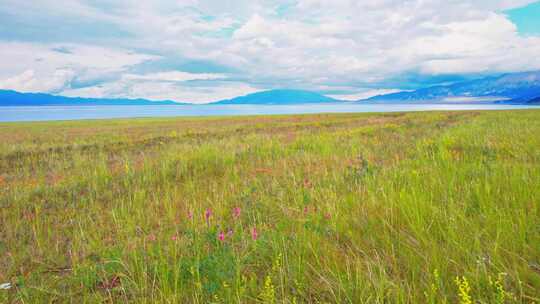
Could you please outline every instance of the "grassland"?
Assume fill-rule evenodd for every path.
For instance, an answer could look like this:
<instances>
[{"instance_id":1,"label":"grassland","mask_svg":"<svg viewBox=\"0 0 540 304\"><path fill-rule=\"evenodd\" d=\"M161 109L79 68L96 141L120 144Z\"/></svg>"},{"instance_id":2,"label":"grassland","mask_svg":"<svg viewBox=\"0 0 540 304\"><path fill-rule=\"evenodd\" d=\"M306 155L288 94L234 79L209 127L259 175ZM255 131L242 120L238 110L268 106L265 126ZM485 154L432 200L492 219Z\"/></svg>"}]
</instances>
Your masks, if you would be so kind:
<instances>
[{"instance_id":1,"label":"grassland","mask_svg":"<svg viewBox=\"0 0 540 304\"><path fill-rule=\"evenodd\" d=\"M496 112L451 112L169 119L150 119L0 124L0 283L11 283L11 289L0 290L0 303L71 303L127 302L144 303L540 303L540 110Z\"/></svg>"}]
</instances>

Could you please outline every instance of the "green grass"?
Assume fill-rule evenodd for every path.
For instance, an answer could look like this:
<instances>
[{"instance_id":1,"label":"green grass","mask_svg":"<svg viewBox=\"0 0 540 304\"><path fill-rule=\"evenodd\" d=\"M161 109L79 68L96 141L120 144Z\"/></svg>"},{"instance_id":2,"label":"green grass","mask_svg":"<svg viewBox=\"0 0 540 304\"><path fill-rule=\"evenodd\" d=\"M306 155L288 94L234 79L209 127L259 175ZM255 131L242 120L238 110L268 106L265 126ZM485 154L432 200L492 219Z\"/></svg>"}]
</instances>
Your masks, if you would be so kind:
<instances>
[{"instance_id":1,"label":"green grass","mask_svg":"<svg viewBox=\"0 0 540 304\"><path fill-rule=\"evenodd\" d=\"M98 303L102 302L171 303L538 303L540 299L540 110L521 111L366 114L174 119L148 119L0 124L0 283L12 283L10 290L0 290L0 303ZM235 207L242 209L238 218L234 214ZM212 215L206 220L205 211L211 209Z\"/></svg>"}]
</instances>

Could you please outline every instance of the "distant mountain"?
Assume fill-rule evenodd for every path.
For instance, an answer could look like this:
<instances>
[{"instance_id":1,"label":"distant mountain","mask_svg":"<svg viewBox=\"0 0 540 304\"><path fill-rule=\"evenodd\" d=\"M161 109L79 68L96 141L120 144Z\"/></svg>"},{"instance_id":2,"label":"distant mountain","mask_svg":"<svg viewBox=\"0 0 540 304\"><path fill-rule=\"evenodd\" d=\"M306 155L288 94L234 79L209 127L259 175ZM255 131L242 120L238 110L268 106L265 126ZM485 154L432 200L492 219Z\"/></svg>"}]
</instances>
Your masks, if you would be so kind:
<instances>
[{"instance_id":1,"label":"distant mountain","mask_svg":"<svg viewBox=\"0 0 540 304\"><path fill-rule=\"evenodd\" d=\"M295 104L318 103L325 103L340 102L340 101L314 92L298 90L271 90L251 94L227 100L223 100L215 103L216 104L265 104L269 105L274 104Z\"/></svg>"},{"instance_id":2,"label":"distant mountain","mask_svg":"<svg viewBox=\"0 0 540 304\"><path fill-rule=\"evenodd\" d=\"M537 97L531 100L527 101L528 104L540 104L540 96L538 97Z\"/></svg>"},{"instance_id":3,"label":"distant mountain","mask_svg":"<svg viewBox=\"0 0 540 304\"><path fill-rule=\"evenodd\" d=\"M540 71L532 72L509 74L496 77L489 77L471 81L467 81L445 86L435 86L407 92L401 92L376 96L358 101L368 103L497 103L540 104ZM0 106L88 106L111 105L178 105L190 103L179 103L172 101L152 101L144 99L114 99L67 97L40 93L22 93L10 90L0 90ZM345 102L315 92L300 90L271 90L246 95L226 100L219 101L211 104L240 104L263 105L288 105Z\"/></svg>"},{"instance_id":4,"label":"distant mountain","mask_svg":"<svg viewBox=\"0 0 540 304\"><path fill-rule=\"evenodd\" d=\"M497 101L502 102L506 101L526 103L530 99L540 96L540 70L533 72L529 72L506 74L501 76L484 78L476 80L462 82L445 86L435 86L408 92L402 92L372 97L361 101L366 102L388 103L403 102L445 102L449 103L480 102L484 103Z\"/></svg>"},{"instance_id":5,"label":"distant mountain","mask_svg":"<svg viewBox=\"0 0 540 304\"><path fill-rule=\"evenodd\" d=\"M143 99L114 99L86 98L68 97L39 93L24 93L8 90L0 90L0 106L86 106L109 105L180 105L181 103L170 101L151 101ZM338 102L338 100L316 93L308 91L294 90L274 90L268 91L260 92L213 103L214 104L295 104L318 103L325 103Z\"/></svg>"},{"instance_id":6,"label":"distant mountain","mask_svg":"<svg viewBox=\"0 0 540 304\"><path fill-rule=\"evenodd\" d=\"M109 105L176 105L180 104L172 101L151 101L143 99L109 99L87 98L82 98L66 97L40 93L21 93L9 90L0 90L0 106L86 106Z\"/></svg>"}]
</instances>

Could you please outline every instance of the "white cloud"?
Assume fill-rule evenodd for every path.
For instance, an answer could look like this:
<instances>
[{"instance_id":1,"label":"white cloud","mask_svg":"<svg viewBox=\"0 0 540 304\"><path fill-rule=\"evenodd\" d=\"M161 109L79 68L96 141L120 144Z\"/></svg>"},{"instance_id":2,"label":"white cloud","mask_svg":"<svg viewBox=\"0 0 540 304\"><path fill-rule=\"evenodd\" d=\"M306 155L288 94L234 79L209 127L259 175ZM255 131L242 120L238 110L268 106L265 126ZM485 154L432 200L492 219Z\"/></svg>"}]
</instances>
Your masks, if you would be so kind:
<instances>
[{"instance_id":1,"label":"white cloud","mask_svg":"<svg viewBox=\"0 0 540 304\"><path fill-rule=\"evenodd\" d=\"M76 97L95 97L100 98L104 97L113 98L144 98L152 100L171 100L179 102L205 103L227 99L256 92L260 90L244 83L238 82L222 82L196 86L190 86L168 82L163 82L147 81L143 82L124 79L124 80L109 83L102 85L79 89L72 89L64 91L64 95Z\"/></svg>"},{"instance_id":2,"label":"white cloud","mask_svg":"<svg viewBox=\"0 0 540 304\"><path fill-rule=\"evenodd\" d=\"M10 42L0 42L0 68L0 86L5 89L11 89L26 92L42 92L59 93L69 87L70 82L76 79L88 82L94 80L124 72L130 67L136 64L160 58L152 55L140 54L130 51L93 46L70 44L45 44Z\"/></svg>"},{"instance_id":3,"label":"white cloud","mask_svg":"<svg viewBox=\"0 0 540 304\"><path fill-rule=\"evenodd\" d=\"M161 81L180 82L194 80L207 80L222 79L227 77L221 74L199 73L190 73L178 71L170 71L166 72L147 74L143 75L135 74L126 74L122 77L127 80L152 81Z\"/></svg>"},{"instance_id":4,"label":"white cloud","mask_svg":"<svg viewBox=\"0 0 540 304\"><path fill-rule=\"evenodd\" d=\"M27 87L34 82L35 82L34 75L34 71L32 70L27 70L22 73L18 75L0 81L0 88L3 89L9 89L21 91L27 91Z\"/></svg>"},{"instance_id":5,"label":"white cloud","mask_svg":"<svg viewBox=\"0 0 540 304\"><path fill-rule=\"evenodd\" d=\"M75 77L75 73L73 70L65 69L59 69L54 71L54 73L45 79L41 79L35 75L34 70L27 70L20 74L13 77L2 80L0 80L0 89L5 89L14 90L22 92L46 92L55 93L63 91Z\"/></svg>"},{"instance_id":6,"label":"white cloud","mask_svg":"<svg viewBox=\"0 0 540 304\"><path fill-rule=\"evenodd\" d=\"M335 94L327 95L327 96L340 100L355 101L369 98L374 96L388 94L395 93L403 91L404 90L392 89L377 89L373 90L370 89L354 94Z\"/></svg>"},{"instance_id":7,"label":"white cloud","mask_svg":"<svg viewBox=\"0 0 540 304\"><path fill-rule=\"evenodd\" d=\"M419 38L405 50L411 53L423 54L433 57L423 61L419 64L421 71L427 74L434 74L453 73L462 74L484 72L498 72L521 71L533 69L540 69L540 57L533 54L540 54L540 37L518 37L515 25L502 15L493 13L485 19L449 24L444 29L445 34L439 37ZM426 46L430 46L428 52L422 51Z\"/></svg>"}]
</instances>

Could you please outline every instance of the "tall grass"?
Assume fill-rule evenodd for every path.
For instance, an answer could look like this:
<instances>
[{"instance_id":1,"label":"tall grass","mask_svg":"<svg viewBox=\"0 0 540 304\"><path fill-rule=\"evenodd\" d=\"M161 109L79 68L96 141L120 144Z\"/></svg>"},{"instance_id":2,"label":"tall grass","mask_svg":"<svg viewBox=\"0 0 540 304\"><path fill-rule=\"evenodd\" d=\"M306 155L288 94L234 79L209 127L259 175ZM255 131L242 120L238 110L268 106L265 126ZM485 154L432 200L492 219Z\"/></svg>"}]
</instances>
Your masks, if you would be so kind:
<instances>
[{"instance_id":1,"label":"tall grass","mask_svg":"<svg viewBox=\"0 0 540 304\"><path fill-rule=\"evenodd\" d=\"M0 291L0 302L27 303L71 302L200 303L538 303L540 297L540 111L317 115L228 118L152 119L0 124L0 283L11 283L12 288Z\"/></svg>"}]
</instances>

